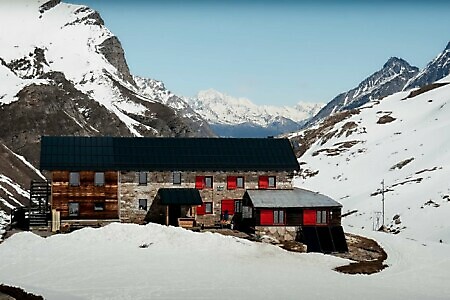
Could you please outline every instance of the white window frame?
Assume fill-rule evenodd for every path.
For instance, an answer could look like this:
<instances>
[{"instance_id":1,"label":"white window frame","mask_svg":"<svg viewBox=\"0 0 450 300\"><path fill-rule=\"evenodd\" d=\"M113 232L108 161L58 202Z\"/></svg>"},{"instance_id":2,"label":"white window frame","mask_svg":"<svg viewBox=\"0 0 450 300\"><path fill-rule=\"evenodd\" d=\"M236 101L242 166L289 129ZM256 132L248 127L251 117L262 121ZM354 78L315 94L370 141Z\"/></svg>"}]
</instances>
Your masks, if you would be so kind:
<instances>
[{"instance_id":1,"label":"white window frame","mask_svg":"<svg viewBox=\"0 0 450 300\"><path fill-rule=\"evenodd\" d=\"M181 185L181 182L182 176L181 172L177 171L173 171L175 172L172 172L172 179L173 185Z\"/></svg>"}]
</instances>

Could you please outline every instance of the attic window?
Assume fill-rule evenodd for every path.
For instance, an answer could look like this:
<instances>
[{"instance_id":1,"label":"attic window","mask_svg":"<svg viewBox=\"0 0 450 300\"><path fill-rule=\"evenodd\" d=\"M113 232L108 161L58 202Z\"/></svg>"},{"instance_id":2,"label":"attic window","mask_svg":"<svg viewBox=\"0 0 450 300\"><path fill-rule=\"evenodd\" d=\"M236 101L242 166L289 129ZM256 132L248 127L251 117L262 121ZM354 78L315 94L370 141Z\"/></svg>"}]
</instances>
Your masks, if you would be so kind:
<instances>
[{"instance_id":1,"label":"attic window","mask_svg":"<svg viewBox=\"0 0 450 300\"><path fill-rule=\"evenodd\" d=\"M181 172L173 172L173 184L176 185L180 185L181 183Z\"/></svg>"},{"instance_id":2,"label":"attic window","mask_svg":"<svg viewBox=\"0 0 450 300\"><path fill-rule=\"evenodd\" d=\"M69 177L69 182L70 186L79 186L80 184L80 176L79 172L70 172Z\"/></svg>"},{"instance_id":3,"label":"attic window","mask_svg":"<svg viewBox=\"0 0 450 300\"><path fill-rule=\"evenodd\" d=\"M147 172L145 172L141 171L140 173L139 171L139 185L147 185Z\"/></svg>"},{"instance_id":4,"label":"attic window","mask_svg":"<svg viewBox=\"0 0 450 300\"><path fill-rule=\"evenodd\" d=\"M95 186L104 186L105 184L105 176L104 172L96 172L95 175L95 180L94 178L95 184Z\"/></svg>"}]
</instances>

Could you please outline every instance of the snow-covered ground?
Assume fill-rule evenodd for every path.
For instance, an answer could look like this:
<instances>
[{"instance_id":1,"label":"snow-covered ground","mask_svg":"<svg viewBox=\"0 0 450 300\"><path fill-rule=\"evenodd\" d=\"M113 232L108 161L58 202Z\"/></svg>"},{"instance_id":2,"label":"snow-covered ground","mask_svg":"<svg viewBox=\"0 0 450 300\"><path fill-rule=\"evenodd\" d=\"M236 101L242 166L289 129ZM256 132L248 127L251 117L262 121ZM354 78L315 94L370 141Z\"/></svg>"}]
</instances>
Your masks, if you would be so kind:
<instances>
[{"instance_id":1,"label":"snow-covered ground","mask_svg":"<svg viewBox=\"0 0 450 300\"><path fill-rule=\"evenodd\" d=\"M321 192L341 202L344 207L344 212L356 210L359 212L344 218L344 224L358 228L372 228L375 224L381 225L382 220L377 221L377 214L382 211L381 180L385 182L385 200L386 222L402 236L418 240L450 243L450 186L448 180L450 176L450 119L450 84L423 93L415 97L407 98L410 92L399 92L380 101L373 101L366 104L359 114L354 115L334 125L323 133L322 138L315 142L300 159L302 171L301 176L294 182L297 186ZM449 75L441 82L450 82ZM319 174L308 177L307 172ZM393 219L396 215L400 216L397 222Z\"/></svg>"},{"instance_id":2,"label":"snow-covered ground","mask_svg":"<svg viewBox=\"0 0 450 300\"><path fill-rule=\"evenodd\" d=\"M45 239L28 232L16 234L0 245L0 282L22 287L31 292L41 294L47 299L269 299L327 298L334 299L450 299L450 287L447 283L450 269L449 244L426 244L386 234L367 232L381 242L389 254L388 263L390 267L375 275L345 275L332 271L334 267L346 264L346 260L327 255L291 253L274 246L211 233L195 233L183 229L152 224L144 226L125 224L114 224L98 229L88 228L64 235L56 235ZM144 244L149 247L140 248Z\"/></svg>"}]
</instances>

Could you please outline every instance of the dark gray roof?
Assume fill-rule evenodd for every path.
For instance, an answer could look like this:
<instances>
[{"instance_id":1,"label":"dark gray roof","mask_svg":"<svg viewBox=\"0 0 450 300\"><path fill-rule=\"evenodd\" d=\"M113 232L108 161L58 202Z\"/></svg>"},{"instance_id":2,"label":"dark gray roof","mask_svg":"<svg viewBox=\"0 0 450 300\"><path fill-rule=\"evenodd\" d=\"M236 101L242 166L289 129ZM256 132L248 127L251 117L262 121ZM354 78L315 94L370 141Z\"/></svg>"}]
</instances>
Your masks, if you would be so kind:
<instances>
[{"instance_id":1,"label":"dark gray roof","mask_svg":"<svg viewBox=\"0 0 450 300\"><path fill-rule=\"evenodd\" d=\"M295 188L290 190L247 190L246 193L252 202L254 207L259 208L295 208L332 207L342 207L341 204L327 196L307 190L298 188Z\"/></svg>"},{"instance_id":2,"label":"dark gray roof","mask_svg":"<svg viewBox=\"0 0 450 300\"><path fill-rule=\"evenodd\" d=\"M290 171L299 170L299 166L291 145L288 139L260 138L148 138L126 137L52 137L44 136L41 140L41 150L40 169L49 171L56 170L70 170L74 171L89 170L104 171L108 170L177 171L229 171L233 170L256 171Z\"/></svg>"},{"instance_id":3,"label":"dark gray roof","mask_svg":"<svg viewBox=\"0 0 450 300\"><path fill-rule=\"evenodd\" d=\"M194 188L160 188L157 195L160 196L161 204L166 205L200 205L203 203L200 194L198 190Z\"/></svg>"}]
</instances>

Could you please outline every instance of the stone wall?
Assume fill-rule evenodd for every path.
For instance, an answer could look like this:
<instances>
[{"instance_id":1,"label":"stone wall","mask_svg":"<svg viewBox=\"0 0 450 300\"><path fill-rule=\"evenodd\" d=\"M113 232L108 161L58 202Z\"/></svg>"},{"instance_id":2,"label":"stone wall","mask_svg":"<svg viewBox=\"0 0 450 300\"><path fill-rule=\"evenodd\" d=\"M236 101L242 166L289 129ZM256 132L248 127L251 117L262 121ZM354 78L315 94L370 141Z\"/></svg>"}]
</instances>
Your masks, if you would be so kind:
<instances>
[{"instance_id":1,"label":"stone wall","mask_svg":"<svg viewBox=\"0 0 450 300\"><path fill-rule=\"evenodd\" d=\"M266 235L276 239L277 240L281 242L284 241L293 241L295 240L300 227L298 226L256 226L255 229L255 234L259 237L265 236Z\"/></svg>"},{"instance_id":2,"label":"stone wall","mask_svg":"<svg viewBox=\"0 0 450 300\"><path fill-rule=\"evenodd\" d=\"M181 184L173 184L173 173L168 171L154 172L148 172L147 177L147 185L139 185L139 172L133 171L126 172L122 171L119 177L120 218L122 222L143 223L148 211L143 210L139 210L139 199L147 199L147 208L150 209L157 193L160 188L195 188L195 184L196 176L213 176L213 188L205 188L199 191L203 202L213 202L213 213L197 217L198 222L207 225L211 225L220 220L221 210L221 200L226 199L242 199L246 189L258 189L258 184L259 176L276 176L276 189L292 189L292 177L289 172L181 172ZM244 176L244 188L239 188L232 190L227 190L227 176ZM164 207L161 207L160 214L164 213ZM155 204L152 209L155 209Z\"/></svg>"}]
</instances>

